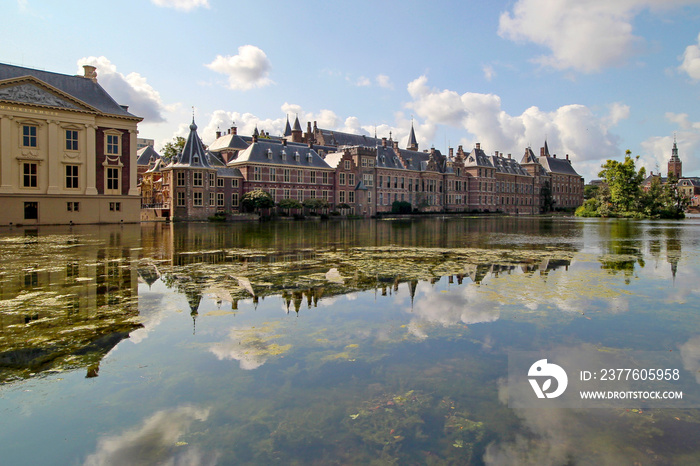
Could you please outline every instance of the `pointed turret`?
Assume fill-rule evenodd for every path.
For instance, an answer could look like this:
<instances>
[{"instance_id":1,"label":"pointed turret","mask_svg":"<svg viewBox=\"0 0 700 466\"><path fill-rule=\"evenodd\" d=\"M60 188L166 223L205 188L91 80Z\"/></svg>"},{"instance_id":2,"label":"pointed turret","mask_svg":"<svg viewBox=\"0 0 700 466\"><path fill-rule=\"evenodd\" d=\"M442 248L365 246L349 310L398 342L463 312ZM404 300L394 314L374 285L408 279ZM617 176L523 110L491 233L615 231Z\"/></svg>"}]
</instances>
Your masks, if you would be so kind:
<instances>
[{"instance_id":1,"label":"pointed turret","mask_svg":"<svg viewBox=\"0 0 700 466\"><path fill-rule=\"evenodd\" d=\"M413 121L411 124L411 128L408 140L407 146L407 150L416 151L418 151L418 145L415 134L413 125Z\"/></svg>"},{"instance_id":2,"label":"pointed turret","mask_svg":"<svg viewBox=\"0 0 700 466\"><path fill-rule=\"evenodd\" d=\"M185 143L181 154L177 163L180 165L185 165L194 167L211 168L209 164L208 159L205 155L205 150L202 142L197 133L197 126L193 117L192 123L190 126L190 133Z\"/></svg>"},{"instance_id":3,"label":"pointed turret","mask_svg":"<svg viewBox=\"0 0 700 466\"><path fill-rule=\"evenodd\" d=\"M288 114L286 120L286 125L284 133L284 137L287 138L291 137L292 135L292 130L289 121Z\"/></svg>"},{"instance_id":4,"label":"pointed turret","mask_svg":"<svg viewBox=\"0 0 700 466\"><path fill-rule=\"evenodd\" d=\"M295 118L294 124L292 130L291 129L292 142L296 142L300 143L303 142L303 132L297 115Z\"/></svg>"}]
</instances>

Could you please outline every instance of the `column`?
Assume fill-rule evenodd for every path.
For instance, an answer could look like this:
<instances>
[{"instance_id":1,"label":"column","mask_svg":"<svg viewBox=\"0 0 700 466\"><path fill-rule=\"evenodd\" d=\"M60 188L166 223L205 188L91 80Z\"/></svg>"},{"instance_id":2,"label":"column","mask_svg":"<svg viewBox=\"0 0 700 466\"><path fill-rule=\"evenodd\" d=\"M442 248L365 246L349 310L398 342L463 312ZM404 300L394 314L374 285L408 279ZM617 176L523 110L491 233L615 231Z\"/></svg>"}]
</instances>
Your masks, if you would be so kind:
<instances>
[{"instance_id":1,"label":"column","mask_svg":"<svg viewBox=\"0 0 700 466\"><path fill-rule=\"evenodd\" d=\"M13 191L12 172L12 132L13 130L11 121L14 117L7 115L3 115L0 119L0 192L9 193Z\"/></svg>"},{"instance_id":2,"label":"column","mask_svg":"<svg viewBox=\"0 0 700 466\"><path fill-rule=\"evenodd\" d=\"M96 159L97 155L96 146L96 126L92 124L86 124L86 186L85 195L97 195L98 193L96 187Z\"/></svg>"},{"instance_id":3,"label":"column","mask_svg":"<svg viewBox=\"0 0 700 466\"><path fill-rule=\"evenodd\" d=\"M47 156L48 183L47 194L59 194L61 189L62 183L61 162L60 164L61 154L61 147L60 143L58 122L53 120L48 120L48 143L46 152Z\"/></svg>"},{"instance_id":4,"label":"column","mask_svg":"<svg viewBox=\"0 0 700 466\"><path fill-rule=\"evenodd\" d=\"M139 196L139 191L137 187L137 166L136 162L137 158L136 154L137 142L137 137L138 131L134 129L135 130L129 130L130 139L129 162L129 173L130 187L127 195L134 196Z\"/></svg>"}]
</instances>

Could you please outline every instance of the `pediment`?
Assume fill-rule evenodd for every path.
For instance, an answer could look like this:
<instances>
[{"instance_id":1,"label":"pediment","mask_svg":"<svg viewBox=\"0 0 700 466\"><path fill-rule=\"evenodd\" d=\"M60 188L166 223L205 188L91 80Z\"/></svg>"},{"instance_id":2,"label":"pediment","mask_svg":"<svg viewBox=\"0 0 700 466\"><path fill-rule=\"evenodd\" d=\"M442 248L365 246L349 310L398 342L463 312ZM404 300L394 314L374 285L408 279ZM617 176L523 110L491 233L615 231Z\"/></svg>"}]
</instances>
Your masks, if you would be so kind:
<instances>
[{"instance_id":1,"label":"pediment","mask_svg":"<svg viewBox=\"0 0 700 466\"><path fill-rule=\"evenodd\" d=\"M0 100L8 101L26 104L65 109L94 112L94 108L53 87L48 85L33 77L29 76L1 83L0 86Z\"/></svg>"}]
</instances>

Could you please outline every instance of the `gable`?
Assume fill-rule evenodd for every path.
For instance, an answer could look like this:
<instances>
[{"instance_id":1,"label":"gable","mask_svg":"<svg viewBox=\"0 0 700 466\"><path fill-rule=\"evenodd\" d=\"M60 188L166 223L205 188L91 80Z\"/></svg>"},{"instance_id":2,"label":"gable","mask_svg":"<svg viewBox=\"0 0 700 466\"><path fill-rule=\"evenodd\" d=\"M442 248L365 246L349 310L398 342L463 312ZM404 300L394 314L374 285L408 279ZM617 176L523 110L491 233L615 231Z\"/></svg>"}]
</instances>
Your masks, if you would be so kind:
<instances>
[{"instance_id":1,"label":"gable","mask_svg":"<svg viewBox=\"0 0 700 466\"><path fill-rule=\"evenodd\" d=\"M31 77L27 77L23 79L14 80L0 84L0 100L26 104L82 111L88 111L93 112L95 109L74 98Z\"/></svg>"}]
</instances>

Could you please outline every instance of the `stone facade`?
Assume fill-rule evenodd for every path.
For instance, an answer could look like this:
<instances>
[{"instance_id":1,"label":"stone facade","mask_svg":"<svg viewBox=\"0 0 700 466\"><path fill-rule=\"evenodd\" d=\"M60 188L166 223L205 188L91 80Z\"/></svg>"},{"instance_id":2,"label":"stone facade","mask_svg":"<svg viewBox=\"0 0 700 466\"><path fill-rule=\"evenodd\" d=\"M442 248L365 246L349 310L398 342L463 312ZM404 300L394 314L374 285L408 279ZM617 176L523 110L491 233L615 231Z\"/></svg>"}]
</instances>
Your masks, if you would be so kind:
<instances>
[{"instance_id":1,"label":"stone facade","mask_svg":"<svg viewBox=\"0 0 700 466\"><path fill-rule=\"evenodd\" d=\"M140 201L137 185L136 153L137 125L142 119L129 113L126 107L116 104L98 83L94 66L86 66L84 76L72 76L0 64L0 201L3 205L0 225L18 225L139 222Z\"/></svg>"}]
</instances>

